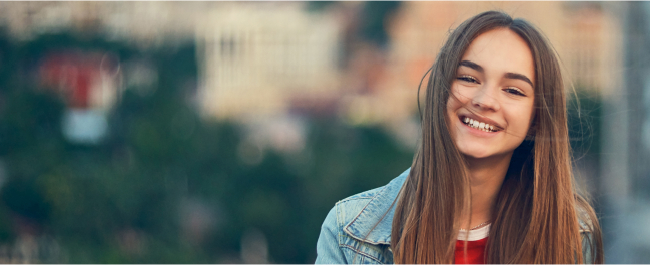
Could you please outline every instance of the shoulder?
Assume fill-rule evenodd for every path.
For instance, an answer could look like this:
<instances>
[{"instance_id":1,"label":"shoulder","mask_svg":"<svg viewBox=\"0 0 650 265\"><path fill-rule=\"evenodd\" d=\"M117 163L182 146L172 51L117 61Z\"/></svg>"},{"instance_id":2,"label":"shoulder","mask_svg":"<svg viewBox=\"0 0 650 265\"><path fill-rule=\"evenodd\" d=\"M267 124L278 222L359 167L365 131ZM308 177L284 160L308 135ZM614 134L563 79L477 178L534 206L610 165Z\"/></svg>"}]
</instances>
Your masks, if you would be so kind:
<instances>
[{"instance_id":1,"label":"shoulder","mask_svg":"<svg viewBox=\"0 0 650 265\"><path fill-rule=\"evenodd\" d=\"M337 203L342 223L345 224L343 228L348 235L372 244L389 244L395 205L399 193L411 170L408 169L387 184L387 185L354 195L342 200Z\"/></svg>"},{"instance_id":2,"label":"shoulder","mask_svg":"<svg viewBox=\"0 0 650 265\"><path fill-rule=\"evenodd\" d=\"M406 171L386 185L350 196L337 202L330 211L323 224L318 242L317 250L318 254L317 263L385 263L392 263L392 254L389 249L392 220L394 209L393 204L410 170Z\"/></svg>"},{"instance_id":3,"label":"shoulder","mask_svg":"<svg viewBox=\"0 0 650 265\"><path fill-rule=\"evenodd\" d=\"M363 192L350 196L341 200L336 203L333 209L337 211L338 217L341 222L346 224L352 221L368 204L372 200L376 197L378 193L382 191L386 186L382 186L380 187Z\"/></svg>"},{"instance_id":4,"label":"shoulder","mask_svg":"<svg viewBox=\"0 0 650 265\"><path fill-rule=\"evenodd\" d=\"M373 197L386 186L382 186L373 189L356 194L343 199L336 203L338 204L345 203L351 201L369 199Z\"/></svg>"},{"instance_id":5,"label":"shoulder","mask_svg":"<svg viewBox=\"0 0 650 265\"><path fill-rule=\"evenodd\" d=\"M576 212L578 219L580 232L582 239L582 249L584 261L585 264L590 264L598 261L597 255L603 255L599 253L602 249L602 239L598 220L591 206L583 198L579 198L576 207Z\"/></svg>"}]
</instances>

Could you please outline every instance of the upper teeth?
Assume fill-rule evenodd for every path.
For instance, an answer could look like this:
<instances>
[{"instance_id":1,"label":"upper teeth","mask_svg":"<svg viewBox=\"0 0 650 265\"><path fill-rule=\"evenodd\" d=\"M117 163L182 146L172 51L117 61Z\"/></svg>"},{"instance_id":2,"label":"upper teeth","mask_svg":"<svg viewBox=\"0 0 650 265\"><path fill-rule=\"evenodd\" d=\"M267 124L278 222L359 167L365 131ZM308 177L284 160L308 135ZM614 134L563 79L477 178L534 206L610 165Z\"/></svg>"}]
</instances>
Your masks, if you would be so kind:
<instances>
[{"instance_id":1,"label":"upper teeth","mask_svg":"<svg viewBox=\"0 0 650 265\"><path fill-rule=\"evenodd\" d=\"M487 124L486 123L477 121L467 117L466 116L463 120L464 123L469 126L473 128L488 132L493 132L497 131L493 125Z\"/></svg>"}]
</instances>

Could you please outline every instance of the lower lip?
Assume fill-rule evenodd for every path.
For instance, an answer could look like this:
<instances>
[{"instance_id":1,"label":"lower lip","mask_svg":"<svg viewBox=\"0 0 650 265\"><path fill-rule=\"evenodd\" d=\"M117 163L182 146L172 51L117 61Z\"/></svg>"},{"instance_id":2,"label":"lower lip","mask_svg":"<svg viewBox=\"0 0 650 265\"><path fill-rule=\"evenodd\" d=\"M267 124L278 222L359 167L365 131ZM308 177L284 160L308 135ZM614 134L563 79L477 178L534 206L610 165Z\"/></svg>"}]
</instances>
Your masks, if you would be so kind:
<instances>
[{"instance_id":1,"label":"lower lip","mask_svg":"<svg viewBox=\"0 0 650 265\"><path fill-rule=\"evenodd\" d=\"M469 126L461 121L460 121L463 126L468 129L469 132L475 135L482 137L491 137L496 135L502 131L490 132L486 132L482 130L477 129Z\"/></svg>"}]
</instances>

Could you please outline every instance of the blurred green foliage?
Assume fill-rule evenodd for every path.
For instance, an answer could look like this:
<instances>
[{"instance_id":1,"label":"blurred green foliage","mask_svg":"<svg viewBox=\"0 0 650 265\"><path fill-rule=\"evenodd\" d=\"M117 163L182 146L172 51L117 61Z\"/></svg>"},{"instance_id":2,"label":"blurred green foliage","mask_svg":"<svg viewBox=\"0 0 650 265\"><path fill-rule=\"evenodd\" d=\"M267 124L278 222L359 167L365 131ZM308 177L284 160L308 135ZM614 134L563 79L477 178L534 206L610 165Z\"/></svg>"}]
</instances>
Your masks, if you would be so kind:
<instances>
[{"instance_id":1,"label":"blurred green foliage","mask_svg":"<svg viewBox=\"0 0 650 265\"><path fill-rule=\"evenodd\" d=\"M568 121L571 146L573 150L575 159L579 159L586 157L599 161L601 146L602 106L602 100L598 94L585 88L577 88L575 94L570 94L567 103Z\"/></svg>"},{"instance_id":2,"label":"blurred green foliage","mask_svg":"<svg viewBox=\"0 0 650 265\"><path fill-rule=\"evenodd\" d=\"M389 25L390 20L394 14L401 6L401 2L395 1L369 1L364 4L362 15L360 31L362 38L371 43L375 43L381 47L388 45L390 41L390 37L388 35L388 30L387 25Z\"/></svg>"},{"instance_id":3,"label":"blurred green foliage","mask_svg":"<svg viewBox=\"0 0 650 265\"><path fill-rule=\"evenodd\" d=\"M194 47L191 43L177 47L141 50L124 43L110 42L87 35L58 34L43 36L28 42L15 43L0 37L0 158L5 170L0 191L0 244L13 245L22 232L53 239L60 247L60 253L42 252L37 262L100 263L201 263L238 262L242 235L251 228L261 231L267 239L270 261L282 263L312 263L316 256L316 243L322 222L336 201L356 193L383 185L410 166L413 153L401 147L380 127L350 127L334 117L307 118L307 138L304 150L297 153L286 153L265 149L258 164L245 163L237 154L244 140L244 127L234 122L203 119L197 113L187 84L196 84L197 73ZM147 95L136 93L134 88L127 88L109 116L109 137L98 145L71 144L62 136L61 119L66 107L60 96L40 86L32 73L44 53L64 49L111 51L122 59L147 58L154 62L159 78L155 92ZM201 236L193 235L184 224L193 215L185 213L193 207L186 202L197 202L213 214L207 229L201 230Z\"/></svg>"}]
</instances>

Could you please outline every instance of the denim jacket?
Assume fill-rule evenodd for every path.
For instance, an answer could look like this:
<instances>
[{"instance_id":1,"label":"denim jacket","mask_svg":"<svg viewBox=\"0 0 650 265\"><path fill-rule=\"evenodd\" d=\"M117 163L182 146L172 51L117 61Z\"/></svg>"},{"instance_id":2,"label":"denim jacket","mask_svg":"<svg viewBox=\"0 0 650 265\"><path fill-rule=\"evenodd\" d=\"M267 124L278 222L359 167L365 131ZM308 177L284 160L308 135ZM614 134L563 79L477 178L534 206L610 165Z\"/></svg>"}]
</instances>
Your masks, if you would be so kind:
<instances>
[{"instance_id":1,"label":"denim jacket","mask_svg":"<svg viewBox=\"0 0 650 265\"><path fill-rule=\"evenodd\" d=\"M359 263L364 264L388 264L393 263L393 254L390 247L392 223L395 210L395 206L391 207L397 196L410 171L408 169L385 186L374 189L349 197L338 202L327 216L322 226L321 232L317 245L317 256L316 263L335 264ZM585 247L591 233L585 230L581 230L583 237L583 254L587 263L591 263L589 247ZM586 227L581 219L581 226ZM381 219L385 213L385 217Z\"/></svg>"}]
</instances>

